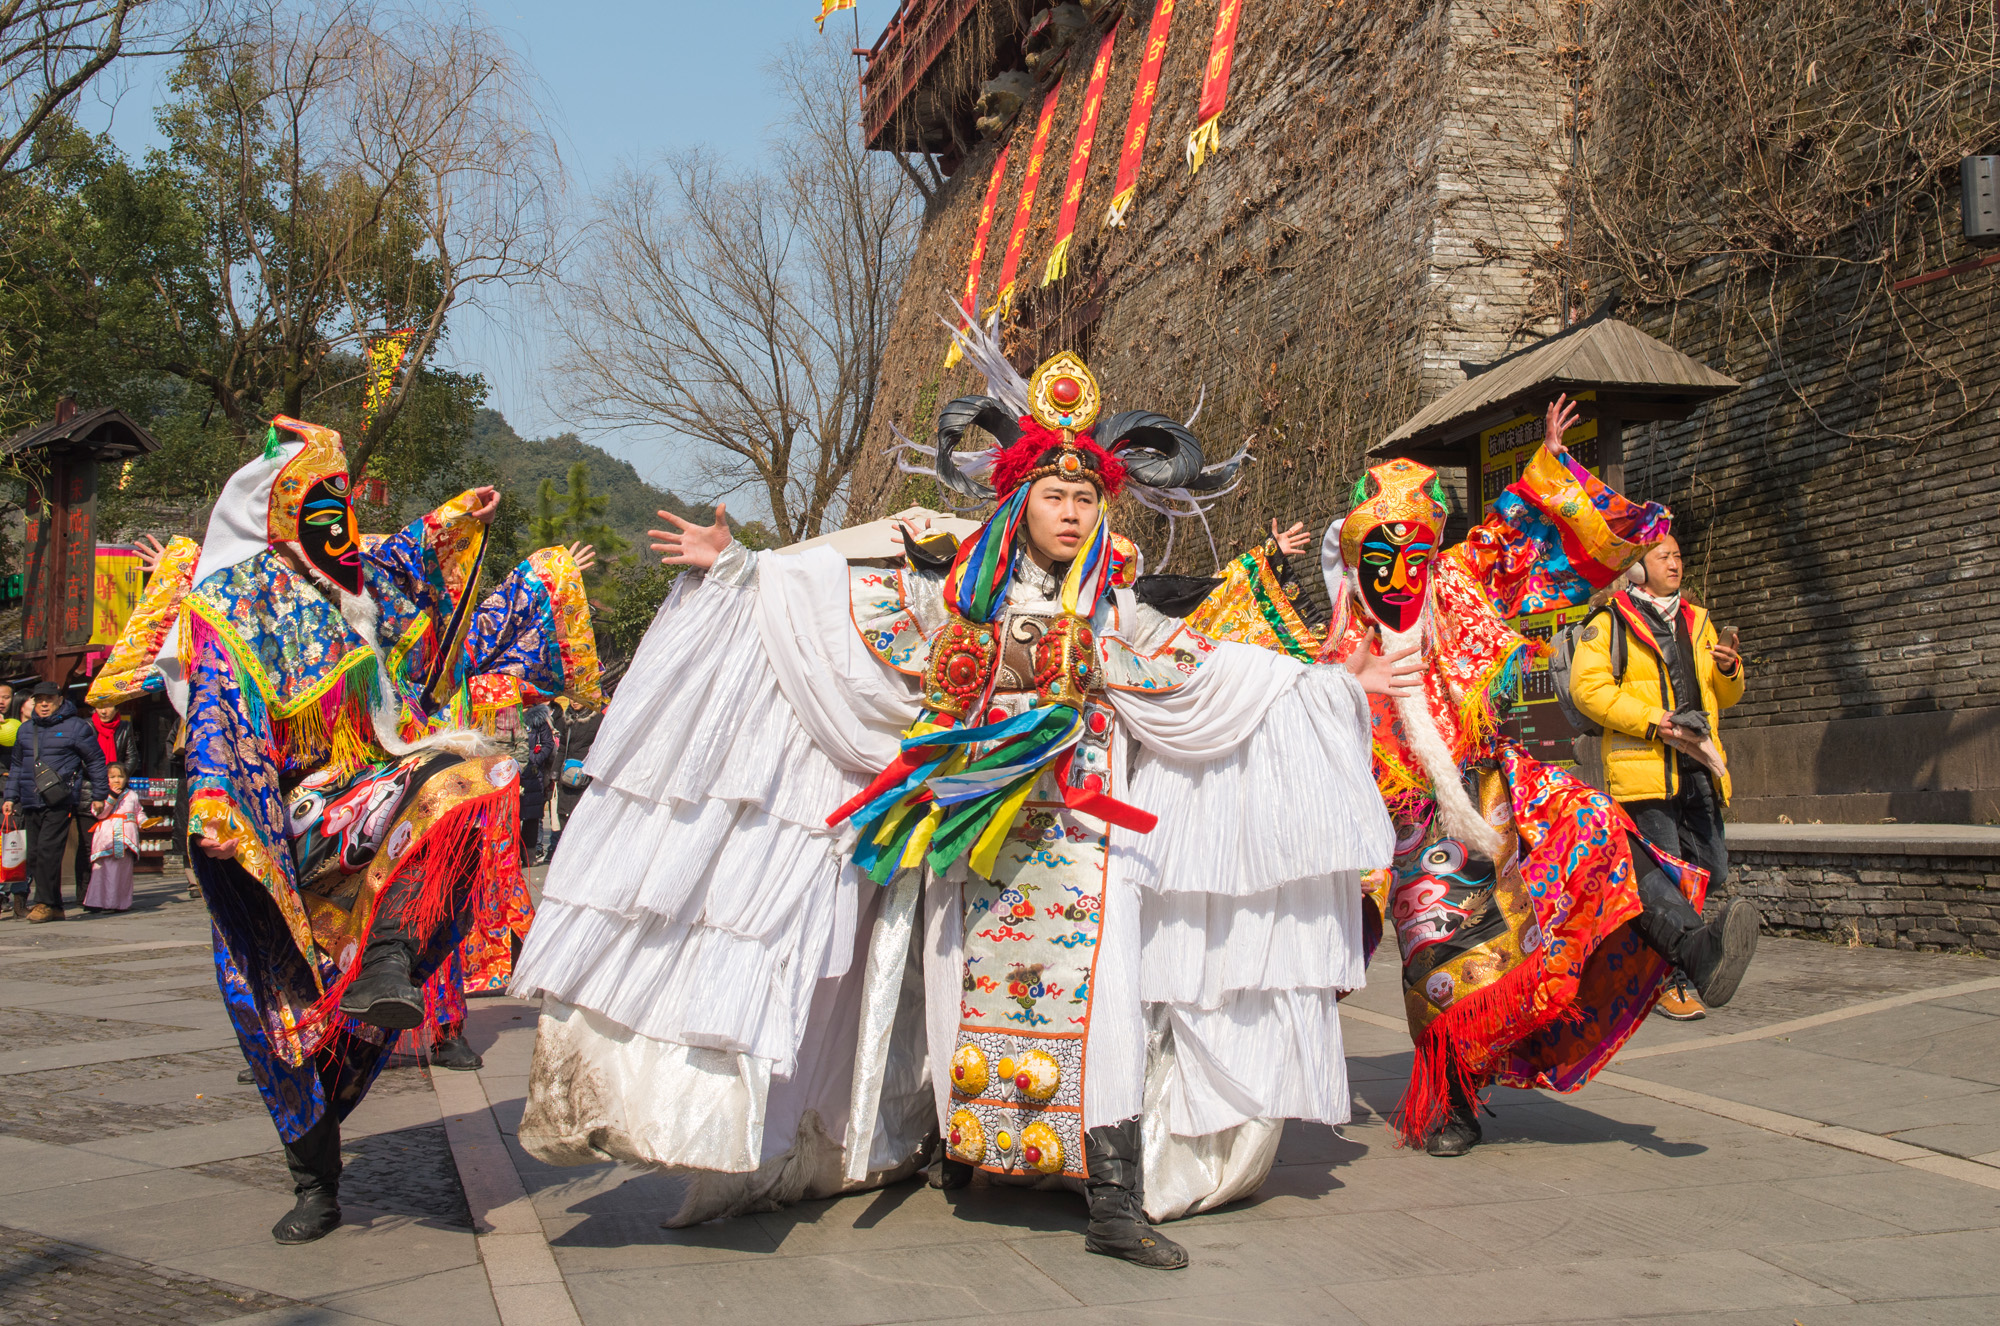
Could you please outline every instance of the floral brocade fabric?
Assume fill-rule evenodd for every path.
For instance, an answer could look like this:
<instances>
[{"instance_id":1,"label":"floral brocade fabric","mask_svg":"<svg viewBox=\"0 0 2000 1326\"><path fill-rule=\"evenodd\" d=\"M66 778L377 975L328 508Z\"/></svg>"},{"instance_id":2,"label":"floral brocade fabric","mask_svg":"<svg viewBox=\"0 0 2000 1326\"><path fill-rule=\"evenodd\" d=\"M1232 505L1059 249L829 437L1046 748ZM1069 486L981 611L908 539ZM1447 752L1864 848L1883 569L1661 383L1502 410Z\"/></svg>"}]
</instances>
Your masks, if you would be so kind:
<instances>
[{"instance_id":1,"label":"floral brocade fabric","mask_svg":"<svg viewBox=\"0 0 2000 1326\"><path fill-rule=\"evenodd\" d=\"M573 559L562 549L543 550L476 599L486 538L470 493L385 538L363 540L363 584L379 615L369 641L328 597L268 548L189 587L166 579L170 562L147 593L143 633L121 641L120 689L157 689L163 620L172 616L180 667L186 677L189 834L233 846L232 860L192 856L216 930L218 973L238 1035L283 1136L296 1137L331 1107L343 1115L364 1093L386 1039L334 1011L385 899L393 899L399 924L420 945L419 981L455 961L464 940L482 981L494 980L507 934L525 927L525 892L518 860L518 769L505 755L464 758L435 748L399 756L389 750L462 725L480 678L501 678L521 693L601 702L587 604ZM394 731L378 737L376 712Z\"/></svg>"},{"instance_id":2,"label":"floral brocade fabric","mask_svg":"<svg viewBox=\"0 0 2000 1326\"><path fill-rule=\"evenodd\" d=\"M1311 663L1323 647L1323 622L1315 626L1299 610L1301 586L1273 545L1268 543L1232 561L1223 571L1223 582L1185 618L1192 628L1211 637L1256 645Z\"/></svg>"}]
</instances>

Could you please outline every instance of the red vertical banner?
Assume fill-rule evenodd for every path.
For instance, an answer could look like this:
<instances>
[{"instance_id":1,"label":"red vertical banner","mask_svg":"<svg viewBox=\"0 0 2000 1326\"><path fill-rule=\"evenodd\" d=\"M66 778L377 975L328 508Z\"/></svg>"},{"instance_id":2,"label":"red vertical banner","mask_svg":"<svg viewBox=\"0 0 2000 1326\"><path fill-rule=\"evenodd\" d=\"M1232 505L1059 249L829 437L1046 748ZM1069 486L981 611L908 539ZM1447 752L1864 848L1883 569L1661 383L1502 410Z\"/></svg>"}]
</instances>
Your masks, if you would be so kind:
<instances>
[{"instance_id":1,"label":"red vertical banner","mask_svg":"<svg viewBox=\"0 0 2000 1326\"><path fill-rule=\"evenodd\" d=\"M975 233L960 303L964 326L970 327L978 313L978 293L983 259L995 214L998 196L1005 176L1011 144L1003 144L995 159ZM958 364L962 354L958 340L954 338L943 365L948 369Z\"/></svg>"},{"instance_id":2,"label":"red vertical banner","mask_svg":"<svg viewBox=\"0 0 2000 1326\"><path fill-rule=\"evenodd\" d=\"M1016 280L1052 124L1059 101L1062 82L1058 79L1046 95L1035 130L1000 275L1000 289L994 307L1004 319L1011 310Z\"/></svg>"},{"instance_id":3,"label":"red vertical banner","mask_svg":"<svg viewBox=\"0 0 2000 1326\"><path fill-rule=\"evenodd\" d=\"M1219 6L1197 114L1198 124L1187 143L1187 156L1191 173L1197 172L1208 156L1220 150L1219 120L1225 108L1237 26L1242 0L1222 0Z\"/></svg>"},{"instance_id":4,"label":"red vertical banner","mask_svg":"<svg viewBox=\"0 0 2000 1326\"><path fill-rule=\"evenodd\" d=\"M1042 285L1046 286L1063 277L1067 270L1067 259L1086 178L1119 24L1115 21L1102 40L1091 71L1071 159L1058 224L1055 244L1045 268Z\"/></svg>"},{"instance_id":5,"label":"red vertical banner","mask_svg":"<svg viewBox=\"0 0 2000 1326\"><path fill-rule=\"evenodd\" d=\"M1128 117L1127 128L1118 166L1113 198L1103 222L1106 228L1121 228L1135 196L1153 109L1157 100L1159 75L1168 46L1169 33L1177 0L1159 0L1150 25L1144 55Z\"/></svg>"}]
</instances>

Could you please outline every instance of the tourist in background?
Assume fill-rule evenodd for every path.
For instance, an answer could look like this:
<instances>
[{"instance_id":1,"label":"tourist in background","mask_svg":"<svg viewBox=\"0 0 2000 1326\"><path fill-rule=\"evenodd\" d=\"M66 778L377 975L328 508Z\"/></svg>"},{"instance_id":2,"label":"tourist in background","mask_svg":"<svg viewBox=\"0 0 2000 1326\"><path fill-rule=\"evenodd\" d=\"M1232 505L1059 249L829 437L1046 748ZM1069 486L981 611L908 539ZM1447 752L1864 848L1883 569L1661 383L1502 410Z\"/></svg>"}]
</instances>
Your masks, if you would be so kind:
<instances>
[{"instance_id":1,"label":"tourist in background","mask_svg":"<svg viewBox=\"0 0 2000 1326\"><path fill-rule=\"evenodd\" d=\"M53 683L41 682L33 690L32 712L16 735L16 756L5 781L4 815L22 823L27 832L32 901L26 919L32 924L64 919L62 876L64 852L74 820L89 826L102 811L107 794L106 763L91 726Z\"/></svg>"},{"instance_id":2,"label":"tourist in background","mask_svg":"<svg viewBox=\"0 0 2000 1326\"><path fill-rule=\"evenodd\" d=\"M1720 728L1720 712L1740 701L1746 684L1735 630L1720 634L1708 612L1683 596L1683 558L1677 539L1668 534L1631 571L1632 586L1615 594L1581 632L1572 664L1570 689L1575 708L1602 727L1601 752L1607 793L1622 804L1648 842L1709 872L1710 897L1718 896L1727 879L1728 863L1723 816L1731 792ZM1663 1016L1691 1021L1706 1015L1701 1000L1683 982L1660 1001ZM1641 879L1641 893L1674 888L1664 877ZM1700 924L1689 907L1679 924Z\"/></svg>"},{"instance_id":3,"label":"tourist in background","mask_svg":"<svg viewBox=\"0 0 2000 1326\"><path fill-rule=\"evenodd\" d=\"M10 819L0 826L0 871L4 883L0 888L7 896L0 900L0 920L26 918L29 884L24 848L18 841L11 841L17 833L25 839L25 832ZM6 774L12 763L16 735L21 724L16 709L14 687L0 682L0 788L4 788Z\"/></svg>"},{"instance_id":4,"label":"tourist in background","mask_svg":"<svg viewBox=\"0 0 2000 1326\"><path fill-rule=\"evenodd\" d=\"M88 837L92 874L82 905L86 911L126 911L132 906L134 872L143 815L139 795L130 788L126 766L115 762L107 767L108 803L101 817L97 819Z\"/></svg>"},{"instance_id":5,"label":"tourist in background","mask_svg":"<svg viewBox=\"0 0 2000 1326\"><path fill-rule=\"evenodd\" d=\"M523 709L523 727L526 740L526 753L521 776L521 800L522 860L524 868L542 864L547 858L540 839L549 789L556 768L559 740L551 723L549 705L539 704Z\"/></svg>"}]
</instances>

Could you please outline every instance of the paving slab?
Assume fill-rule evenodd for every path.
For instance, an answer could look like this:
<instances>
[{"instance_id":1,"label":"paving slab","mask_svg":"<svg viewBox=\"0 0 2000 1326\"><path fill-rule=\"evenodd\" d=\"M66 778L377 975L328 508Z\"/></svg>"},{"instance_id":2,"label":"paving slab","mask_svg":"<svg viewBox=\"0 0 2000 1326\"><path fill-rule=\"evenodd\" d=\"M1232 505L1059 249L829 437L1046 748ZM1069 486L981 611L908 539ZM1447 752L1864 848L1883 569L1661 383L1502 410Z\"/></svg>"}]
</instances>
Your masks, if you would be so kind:
<instances>
[{"instance_id":1,"label":"paving slab","mask_svg":"<svg viewBox=\"0 0 2000 1326\"><path fill-rule=\"evenodd\" d=\"M1017 1321L1053 1308L1077 1306L1077 1302L1003 1241L854 1254L766 1258L637 1271L572 1274L567 1277L571 1297L586 1322L610 1320L762 1326L781 1321L788 1326L859 1326L968 1317Z\"/></svg>"},{"instance_id":2,"label":"paving slab","mask_svg":"<svg viewBox=\"0 0 2000 1326\"><path fill-rule=\"evenodd\" d=\"M1759 1258L1862 1302L1949 1297L2000 1295L2000 1230L1987 1229L1791 1244L1757 1250Z\"/></svg>"},{"instance_id":3,"label":"paving slab","mask_svg":"<svg viewBox=\"0 0 2000 1326\"><path fill-rule=\"evenodd\" d=\"M323 1307L392 1326L499 1326L500 1318L489 1293L483 1268L473 1265L429 1274L356 1293L336 1294L323 1301Z\"/></svg>"},{"instance_id":4,"label":"paving slab","mask_svg":"<svg viewBox=\"0 0 2000 1326\"><path fill-rule=\"evenodd\" d=\"M1841 1295L1743 1252L1724 1251L1643 1258L1612 1258L1492 1272L1455 1272L1334 1286L1327 1292L1371 1326L1404 1326L1412 1322L1450 1326L1508 1326L1513 1323L1595 1320L1624 1315L1712 1311L1718 1308L1785 1308L1799 1321L1803 1309L1850 1302ZM1550 1230L1551 1239L1560 1238L1562 1230Z\"/></svg>"}]
</instances>

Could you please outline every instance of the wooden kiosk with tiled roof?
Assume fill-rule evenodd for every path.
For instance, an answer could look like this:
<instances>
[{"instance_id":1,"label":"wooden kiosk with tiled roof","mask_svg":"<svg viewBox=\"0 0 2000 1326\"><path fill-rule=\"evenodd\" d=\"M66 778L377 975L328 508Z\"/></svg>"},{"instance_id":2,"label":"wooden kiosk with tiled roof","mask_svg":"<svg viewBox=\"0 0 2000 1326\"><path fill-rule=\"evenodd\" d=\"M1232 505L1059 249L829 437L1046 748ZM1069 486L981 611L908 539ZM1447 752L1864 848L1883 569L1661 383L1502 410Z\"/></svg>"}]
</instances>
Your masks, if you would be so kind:
<instances>
[{"instance_id":1,"label":"wooden kiosk with tiled roof","mask_svg":"<svg viewBox=\"0 0 2000 1326\"><path fill-rule=\"evenodd\" d=\"M1618 490L1625 489L1623 435L1626 422L1685 420L1702 403L1737 390L1741 384L1610 315L1609 305L1591 318L1492 364L1461 363L1468 380L1428 405L1369 452L1375 458L1410 457L1440 470L1463 469L1474 520L1522 471L1542 442L1544 410L1559 393L1579 400L1583 418L1564 438L1576 460ZM1554 701L1545 664L1525 675L1519 704L1510 725L1516 738L1539 759L1574 764L1573 730ZM1515 623L1525 636L1545 640L1560 626L1588 611L1578 607L1523 617Z\"/></svg>"}]
</instances>

